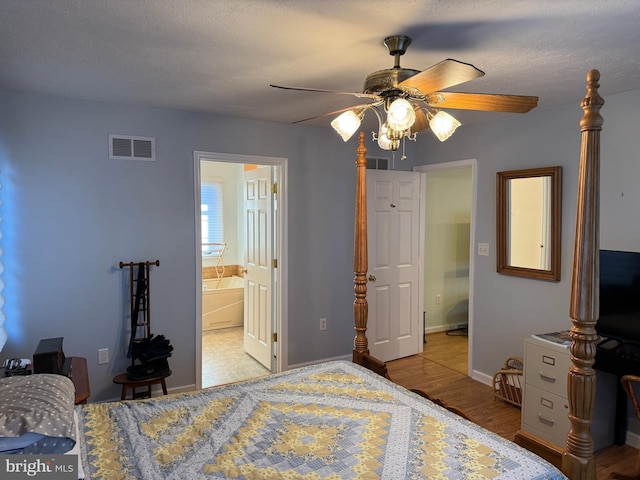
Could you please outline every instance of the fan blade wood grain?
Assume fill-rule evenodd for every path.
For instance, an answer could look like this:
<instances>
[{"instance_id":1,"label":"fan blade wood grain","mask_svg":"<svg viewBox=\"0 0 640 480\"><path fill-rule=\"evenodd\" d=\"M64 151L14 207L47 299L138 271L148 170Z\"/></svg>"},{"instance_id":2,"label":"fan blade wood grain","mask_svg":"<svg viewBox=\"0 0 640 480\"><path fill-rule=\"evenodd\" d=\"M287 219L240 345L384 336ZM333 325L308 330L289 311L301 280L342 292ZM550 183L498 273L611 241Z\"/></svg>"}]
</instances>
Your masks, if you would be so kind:
<instances>
[{"instance_id":1,"label":"fan blade wood grain","mask_svg":"<svg viewBox=\"0 0 640 480\"><path fill-rule=\"evenodd\" d=\"M426 95L439 90L447 88L481 77L485 75L483 71L470 64L451 59L446 59L439 63L430 67L423 71L401 82L398 87L412 87L417 89Z\"/></svg>"},{"instance_id":2,"label":"fan blade wood grain","mask_svg":"<svg viewBox=\"0 0 640 480\"><path fill-rule=\"evenodd\" d=\"M304 91L311 92L324 93L328 93L354 96L360 98L368 98L377 99L381 98L378 95L355 92L347 92L331 90L301 87L283 86L275 85L270 83L270 87L288 90Z\"/></svg>"},{"instance_id":3,"label":"fan blade wood grain","mask_svg":"<svg viewBox=\"0 0 640 480\"><path fill-rule=\"evenodd\" d=\"M442 98L434 107L439 108L445 108L469 110L477 110L516 113L525 113L537 106L538 101L538 97L533 96L508 95L473 93L451 92L436 92L436 95Z\"/></svg>"},{"instance_id":4,"label":"fan blade wood grain","mask_svg":"<svg viewBox=\"0 0 640 480\"><path fill-rule=\"evenodd\" d=\"M422 108L418 105L414 103L413 107L416 114L416 119L411 129L412 133L421 131L429 127L429 121L427 117Z\"/></svg>"}]
</instances>

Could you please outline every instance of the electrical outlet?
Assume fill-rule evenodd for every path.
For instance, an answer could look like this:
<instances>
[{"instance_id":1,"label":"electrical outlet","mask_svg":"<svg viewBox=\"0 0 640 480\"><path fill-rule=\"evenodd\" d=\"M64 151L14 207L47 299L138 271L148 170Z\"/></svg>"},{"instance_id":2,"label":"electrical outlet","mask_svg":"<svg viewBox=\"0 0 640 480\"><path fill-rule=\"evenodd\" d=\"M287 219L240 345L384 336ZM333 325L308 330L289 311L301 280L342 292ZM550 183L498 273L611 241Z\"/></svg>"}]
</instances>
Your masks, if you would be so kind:
<instances>
[{"instance_id":1,"label":"electrical outlet","mask_svg":"<svg viewBox=\"0 0 640 480\"><path fill-rule=\"evenodd\" d=\"M485 256L489 256L489 244L487 243L478 243L478 255Z\"/></svg>"},{"instance_id":2,"label":"electrical outlet","mask_svg":"<svg viewBox=\"0 0 640 480\"><path fill-rule=\"evenodd\" d=\"M101 348L103 349L98 349L98 364L108 364L109 362L109 349L107 348Z\"/></svg>"},{"instance_id":3,"label":"electrical outlet","mask_svg":"<svg viewBox=\"0 0 640 480\"><path fill-rule=\"evenodd\" d=\"M320 330L326 330L327 326L327 319L325 318L321 318L320 321Z\"/></svg>"}]
</instances>

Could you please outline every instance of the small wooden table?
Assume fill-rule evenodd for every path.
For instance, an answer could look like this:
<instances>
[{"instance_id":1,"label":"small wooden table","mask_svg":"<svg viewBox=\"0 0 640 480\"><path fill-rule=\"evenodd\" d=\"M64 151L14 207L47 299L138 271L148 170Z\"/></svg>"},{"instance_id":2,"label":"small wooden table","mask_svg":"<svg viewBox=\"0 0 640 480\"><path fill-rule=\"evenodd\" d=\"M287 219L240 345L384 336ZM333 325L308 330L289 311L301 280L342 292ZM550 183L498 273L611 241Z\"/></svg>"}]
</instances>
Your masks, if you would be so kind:
<instances>
[{"instance_id":1,"label":"small wooden table","mask_svg":"<svg viewBox=\"0 0 640 480\"><path fill-rule=\"evenodd\" d=\"M75 404L86 404L90 394L90 387L87 367L86 358L82 357L70 357L71 361L68 376L73 382L75 389Z\"/></svg>"},{"instance_id":2,"label":"small wooden table","mask_svg":"<svg viewBox=\"0 0 640 480\"><path fill-rule=\"evenodd\" d=\"M122 386L121 400L125 400L129 389L132 389L132 399L145 398L151 398L151 387L155 384L160 384L164 395L167 395L167 389L165 379L173 373L169 370L168 374L143 380L130 380L125 372L113 378L113 382L117 384L121 384ZM146 386L146 391L140 392L135 392L136 388L141 388Z\"/></svg>"}]
</instances>

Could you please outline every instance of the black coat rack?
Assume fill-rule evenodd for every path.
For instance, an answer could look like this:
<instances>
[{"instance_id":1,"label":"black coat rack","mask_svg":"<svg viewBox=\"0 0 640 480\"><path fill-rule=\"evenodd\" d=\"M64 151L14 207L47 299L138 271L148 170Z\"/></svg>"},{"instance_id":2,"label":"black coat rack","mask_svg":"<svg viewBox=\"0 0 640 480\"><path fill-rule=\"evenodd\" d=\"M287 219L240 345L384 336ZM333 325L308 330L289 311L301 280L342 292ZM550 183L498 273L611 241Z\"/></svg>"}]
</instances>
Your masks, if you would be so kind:
<instances>
[{"instance_id":1,"label":"black coat rack","mask_svg":"<svg viewBox=\"0 0 640 480\"><path fill-rule=\"evenodd\" d=\"M133 360L132 356L134 344L143 340L151 336L150 317L150 290L149 286L150 278L150 265L160 266L159 260L154 261L138 262L120 262L118 267L122 268L129 267L129 285L130 305L131 335L129 344L127 357Z\"/></svg>"}]
</instances>

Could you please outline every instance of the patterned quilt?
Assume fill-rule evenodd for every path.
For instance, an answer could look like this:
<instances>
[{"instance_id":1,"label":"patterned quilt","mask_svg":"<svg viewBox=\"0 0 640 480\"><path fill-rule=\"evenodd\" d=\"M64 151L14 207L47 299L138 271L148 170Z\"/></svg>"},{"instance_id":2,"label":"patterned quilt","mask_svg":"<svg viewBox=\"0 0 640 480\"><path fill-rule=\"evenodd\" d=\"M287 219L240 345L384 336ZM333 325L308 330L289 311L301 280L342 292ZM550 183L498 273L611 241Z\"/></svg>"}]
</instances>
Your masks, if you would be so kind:
<instances>
[{"instance_id":1,"label":"patterned quilt","mask_svg":"<svg viewBox=\"0 0 640 480\"><path fill-rule=\"evenodd\" d=\"M255 380L183 394L177 394L143 400L90 404L77 407L80 424L82 458L89 479L172 479L179 480L228 478L241 479L474 479L561 479L565 477L548 463L514 444L353 363L338 361L298 369Z\"/></svg>"}]
</instances>

